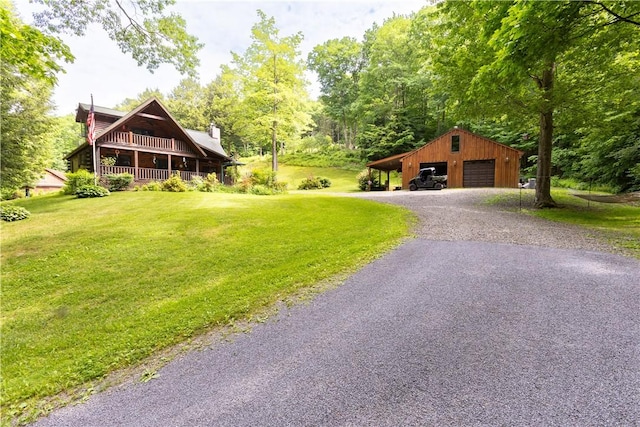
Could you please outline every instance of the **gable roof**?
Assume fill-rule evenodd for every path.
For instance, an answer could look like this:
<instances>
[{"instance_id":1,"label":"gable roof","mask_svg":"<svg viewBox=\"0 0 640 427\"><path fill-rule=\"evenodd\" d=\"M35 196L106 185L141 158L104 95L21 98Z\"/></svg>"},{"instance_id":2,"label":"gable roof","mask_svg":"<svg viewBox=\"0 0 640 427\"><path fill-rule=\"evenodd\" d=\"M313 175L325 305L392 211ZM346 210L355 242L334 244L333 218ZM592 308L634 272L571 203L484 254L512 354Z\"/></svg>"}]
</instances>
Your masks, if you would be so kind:
<instances>
[{"instance_id":1,"label":"gable roof","mask_svg":"<svg viewBox=\"0 0 640 427\"><path fill-rule=\"evenodd\" d=\"M466 133L467 134L478 138L493 144L501 146L516 152L521 156L524 154L524 151L520 150L485 137L462 128L455 127L433 139L427 143L407 153L404 157L407 157L423 149L427 146L432 144L449 135L454 134Z\"/></svg>"},{"instance_id":2,"label":"gable roof","mask_svg":"<svg viewBox=\"0 0 640 427\"><path fill-rule=\"evenodd\" d=\"M103 130L100 134L96 136L96 142L103 135L108 134L108 133L117 129L124 124L131 118L141 113L149 107L155 104L159 106L177 128L179 134L184 137L185 140L191 143L191 144L201 155L206 157L206 154L200 146L194 141L186 130L179 125L179 124L157 98L153 97L143 103L130 112L126 114ZM94 110L95 112L95 105Z\"/></svg>"},{"instance_id":3,"label":"gable roof","mask_svg":"<svg viewBox=\"0 0 640 427\"><path fill-rule=\"evenodd\" d=\"M132 118L150 108L160 108L162 113L166 114L167 118L176 129L177 133L186 141L192 145L196 152L207 158L206 150L224 158L227 160L233 160L228 156L223 148L219 139L213 138L206 132L197 131L183 128L175 119L161 102L157 98L153 97L144 102L129 113L121 111L94 105L94 110L95 114L111 117L117 119L104 129L98 132L96 136L96 142L102 136L117 129ZM90 104L79 103L76 118L76 122L85 122L91 106ZM82 148L88 145L86 142L66 156L69 158Z\"/></svg>"},{"instance_id":4,"label":"gable roof","mask_svg":"<svg viewBox=\"0 0 640 427\"><path fill-rule=\"evenodd\" d=\"M445 137L450 134L456 134L465 133L476 137L497 145L505 147L518 153L519 157L523 155L523 151L498 142L461 128L454 127L444 134L438 136L427 143L411 151L404 153L391 156L367 163L366 166L377 170L388 171L398 170L402 168L402 163L405 158L416 153L417 152Z\"/></svg>"}]
</instances>

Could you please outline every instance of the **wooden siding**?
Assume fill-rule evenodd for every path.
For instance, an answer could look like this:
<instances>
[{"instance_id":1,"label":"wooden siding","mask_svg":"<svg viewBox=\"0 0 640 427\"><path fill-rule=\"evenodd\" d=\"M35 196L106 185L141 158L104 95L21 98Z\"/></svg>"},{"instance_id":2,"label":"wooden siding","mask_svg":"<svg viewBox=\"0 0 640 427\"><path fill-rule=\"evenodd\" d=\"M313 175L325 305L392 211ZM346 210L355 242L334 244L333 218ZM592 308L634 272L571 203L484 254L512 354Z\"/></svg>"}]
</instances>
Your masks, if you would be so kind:
<instances>
[{"instance_id":1,"label":"wooden siding","mask_svg":"<svg viewBox=\"0 0 640 427\"><path fill-rule=\"evenodd\" d=\"M409 181L418 174L421 164L447 162L448 188L454 188L463 187L463 169L465 161L482 160L495 160L495 187L518 187L520 168L520 151L464 130L460 129L453 129L422 147L410 153L402 159L402 188L408 188ZM459 152L451 152L451 137L455 135L460 135Z\"/></svg>"}]
</instances>

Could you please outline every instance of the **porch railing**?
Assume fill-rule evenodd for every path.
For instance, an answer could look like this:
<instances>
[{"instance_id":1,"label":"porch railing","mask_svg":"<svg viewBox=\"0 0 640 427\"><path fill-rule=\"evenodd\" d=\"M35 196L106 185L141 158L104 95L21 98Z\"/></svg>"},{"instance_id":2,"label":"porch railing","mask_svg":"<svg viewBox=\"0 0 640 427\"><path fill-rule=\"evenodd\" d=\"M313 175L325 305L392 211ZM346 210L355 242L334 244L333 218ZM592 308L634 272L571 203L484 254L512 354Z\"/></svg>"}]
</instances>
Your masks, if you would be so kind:
<instances>
[{"instance_id":1,"label":"porch railing","mask_svg":"<svg viewBox=\"0 0 640 427\"><path fill-rule=\"evenodd\" d=\"M120 145L133 146L155 149L162 151L167 151L185 153L194 153L187 144L186 142L180 140L136 134L131 132L112 132L104 137L103 142Z\"/></svg>"},{"instance_id":2,"label":"porch railing","mask_svg":"<svg viewBox=\"0 0 640 427\"><path fill-rule=\"evenodd\" d=\"M163 181L169 178L169 171L166 169L144 168L138 167L136 175L136 168L132 167L114 166L110 166L100 165L100 175L102 176L112 174L128 173L134 176L134 181ZM179 172L182 180L189 181L195 176L199 176L206 179L207 173L190 171L172 171L171 174Z\"/></svg>"}]
</instances>

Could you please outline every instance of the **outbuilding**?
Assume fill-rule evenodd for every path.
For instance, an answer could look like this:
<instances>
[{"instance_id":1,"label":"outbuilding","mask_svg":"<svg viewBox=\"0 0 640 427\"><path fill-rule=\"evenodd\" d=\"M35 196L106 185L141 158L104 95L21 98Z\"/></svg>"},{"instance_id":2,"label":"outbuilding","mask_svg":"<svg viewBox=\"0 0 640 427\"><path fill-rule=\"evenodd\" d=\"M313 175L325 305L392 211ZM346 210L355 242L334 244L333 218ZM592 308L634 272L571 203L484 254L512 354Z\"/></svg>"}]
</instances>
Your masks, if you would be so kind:
<instances>
[{"instance_id":1,"label":"outbuilding","mask_svg":"<svg viewBox=\"0 0 640 427\"><path fill-rule=\"evenodd\" d=\"M406 190L409 186L409 181L418 174L421 168L434 167L437 175L447 175L447 187L451 188L472 187L518 187L520 172L520 159L524 152L462 129L454 128L417 149L401 155L397 155L371 162L367 166L372 169L387 171L397 170L402 172L402 188Z\"/></svg>"}]
</instances>

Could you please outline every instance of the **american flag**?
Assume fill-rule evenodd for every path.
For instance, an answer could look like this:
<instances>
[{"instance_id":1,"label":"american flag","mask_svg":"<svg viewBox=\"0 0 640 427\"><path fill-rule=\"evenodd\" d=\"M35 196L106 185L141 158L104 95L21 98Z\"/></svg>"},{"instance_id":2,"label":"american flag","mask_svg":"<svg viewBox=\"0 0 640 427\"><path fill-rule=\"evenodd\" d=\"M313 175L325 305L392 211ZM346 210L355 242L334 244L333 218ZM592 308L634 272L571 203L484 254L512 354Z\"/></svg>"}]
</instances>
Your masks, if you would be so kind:
<instances>
[{"instance_id":1,"label":"american flag","mask_svg":"<svg viewBox=\"0 0 640 427\"><path fill-rule=\"evenodd\" d=\"M94 113L93 96L91 96L91 105L89 113L87 119L86 123L87 129L87 140L89 145L93 145L94 141L95 133L95 120Z\"/></svg>"}]
</instances>

